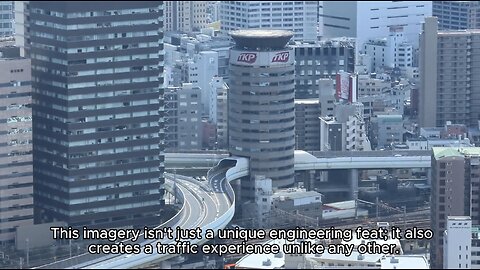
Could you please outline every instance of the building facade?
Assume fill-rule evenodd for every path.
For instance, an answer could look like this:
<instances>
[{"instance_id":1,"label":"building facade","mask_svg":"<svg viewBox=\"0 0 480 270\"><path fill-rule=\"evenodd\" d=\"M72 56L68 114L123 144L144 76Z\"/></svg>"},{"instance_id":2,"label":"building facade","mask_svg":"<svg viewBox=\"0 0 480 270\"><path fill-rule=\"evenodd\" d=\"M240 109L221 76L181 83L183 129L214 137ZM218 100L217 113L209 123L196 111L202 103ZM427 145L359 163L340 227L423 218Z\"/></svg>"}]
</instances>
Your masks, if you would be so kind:
<instances>
[{"instance_id":1,"label":"building facade","mask_svg":"<svg viewBox=\"0 0 480 270\"><path fill-rule=\"evenodd\" d=\"M165 145L166 149L178 151L181 150L197 150L202 148L202 124L200 114L201 116L202 107L200 95L201 93L200 88L192 85L193 84L183 84L183 87L168 87L165 91L164 95L165 109Z\"/></svg>"},{"instance_id":2,"label":"building facade","mask_svg":"<svg viewBox=\"0 0 480 270\"><path fill-rule=\"evenodd\" d=\"M319 94L319 79L324 78L334 78L339 71L350 72L354 71L355 64L354 49L354 43L347 40L329 40L325 41L312 43L296 42L293 46L295 49L295 94L297 99L304 98L317 98Z\"/></svg>"},{"instance_id":3,"label":"building facade","mask_svg":"<svg viewBox=\"0 0 480 270\"><path fill-rule=\"evenodd\" d=\"M438 17L439 27L440 30L455 30L472 29L476 29L480 28L480 4L476 1L432 1L432 16Z\"/></svg>"},{"instance_id":4,"label":"building facade","mask_svg":"<svg viewBox=\"0 0 480 270\"><path fill-rule=\"evenodd\" d=\"M15 32L14 17L14 3L17 1L0 1L0 37L13 36Z\"/></svg>"},{"instance_id":5,"label":"building facade","mask_svg":"<svg viewBox=\"0 0 480 270\"><path fill-rule=\"evenodd\" d=\"M312 151L320 151L320 143L319 139L320 133L320 123L319 119L320 115L320 104L318 99L296 99L295 102L295 132L296 148L297 150Z\"/></svg>"},{"instance_id":6,"label":"building facade","mask_svg":"<svg viewBox=\"0 0 480 270\"><path fill-rule=\"evenodd\" d=\"M371 58L370 65L368 72L376 72L377 68L385 67L392 68L397 68L404 72L413 66L413 56L414 52L412 44L406 39L403 29L403 27L398 27L391 26L389 34L386 38L371 39L364 43L362 50L362 52Z\"/></svg>"},{"instance_id":7,"label":"building facade","mask_svg":"<svg viewBox=\"0 0 480 270\"><path fill-rule=\"evenodd\" d=\"M231 154L250 158L250 181L242 181L242 195L252 199L255 175L262 175L272 180L273 187L282 187L292 185L294 181L295 115L294 110L294 50L286 45L292 36L291 32L280 30L252 30L233 31L232 36L236 43L230 53L230 87L228 95L228 113L229 149Z\"/></svg>"},{"instance_id":8,"label":"building facade","mask_svg":"<svg viewBox=\"0 0 480 270\"><path fill-rule=\"evenodd\" d=\"M13 245L15 241L15 231L17 226L33 225L33 180L32 137L31 80L31 67L30 59L20 58L18 49L18 56L13 58L6 58L1 56L3 49L0 44L0 85L0 197L1 204L0 239L0 245Z\"/></svg>"},{"instance_id":9,"label":"building facade","mask_svg":"<svg viewBox=\"0 0 480 270\"><path fill-rule=\"evenodd\" d=\"M214 77L211 82L210 93L210 111L209 120L215 125L216 133L216 139L217 149L224 149L228 148L228 93L229 87L224 81L222 77Z\"/></svg>"},{"instance_id":10,"label":"building facade","mask_svg":"<svg viewBox=\"0 0 480 270\"><path fill-rule=\"evenodd\" d=\"M476 30L456 31L438 31L437 17L427 18L421 35L420 58L420 80L419 103L419 126L424 127L442 127L448 120L455 124L464 124L470 127L477 126L480 115L480 87L475 76L479 71L477 64L479 60L475 57L480 51L480 31Z\"/></svg>"},{"instance_id":11,"label":"building facade","mask_svg":"<svg viewBox=\"0 0 480 270\"><path fill-rule=\"evenodd\" d=\"M29 7L29 18L32 62L34 169L35 222L65 221L73 227L85 226L110 228L128 226L140 227L158 224L160 211L163 207L164 160L163 153L163 77L163 31L163 2L119 2L115 4L100 1L87 4L80 2L30 2Z\"/></svg>"},{"instance_id":12,"label":"building facade","mask_svg":"<svg viewBox=\"0 0 480 270\"><path fill-rule=\"evenodd\" d=\"M323 14L319 15L323 18L323 29L324 37L354 37L357 39L356 43L357 53L368 39L388 37L390 26L403 25L406 38L412 42L414 47L418 48L418 35L421 31L421 25L425 17L431 16L432 12L432 3L428 1L418 1L414 2L404 1L359 2L357 1L344 1L340 2L330 1L323 1Z\"/></svg>"},{"instance_id":13,"label":"building facade","mask_svg":"<svg viewBox=\"0 0 480 270\"><path fill-rule=\"evenodd\" d=\"M470 217L466 216L448 216L446 229L444 232L444 254L443 269L471 269L472 267L472 227L472 222Z\"/></svg>"},{"instance_id":14,"label":"building facade","mask_svg":"<svg viewBox=\"0 0 480 270\"><path fill-rule=\"evenodd\" d=\"M432 187L431 202L432 227L434 234L431 244L430 253L431 263L433 267L439 268L443 267L445 261L443 257L445 248L444 243L444 236L443 232L447 229L448 216L470 216L472 225L479 225L480 215L478 208L478 203L480 196L480 153L479 148L473 147L458 148L450 147L434 147L433 150L431 170L431 183Z\"/></svg>"},{"instance_id":15,"label":"building facade","mask_svg":"<svg viewBox=\"0 0 480 270\"><path fill-rule=\"evenodd\" d=\"M203 28L207 26L207 11L208 1L165 1L165 19L164 21L165 31L170 31L189 32L198 31Z\"/></svg>"},{"instance_id":16,"label":"building facade","mask_svg":"<svg viewBox=\"0 0 480 270\"><path fill-rule=\"evenodd\" d=\"M291 30L294 34L293 40L304 41L316 41L318 38L317 21L318 17L318 1L221 1L220 11L221 27L222 31L226 33L233 30L254 28L273 29Z\"/></svg>"}]
</instances>

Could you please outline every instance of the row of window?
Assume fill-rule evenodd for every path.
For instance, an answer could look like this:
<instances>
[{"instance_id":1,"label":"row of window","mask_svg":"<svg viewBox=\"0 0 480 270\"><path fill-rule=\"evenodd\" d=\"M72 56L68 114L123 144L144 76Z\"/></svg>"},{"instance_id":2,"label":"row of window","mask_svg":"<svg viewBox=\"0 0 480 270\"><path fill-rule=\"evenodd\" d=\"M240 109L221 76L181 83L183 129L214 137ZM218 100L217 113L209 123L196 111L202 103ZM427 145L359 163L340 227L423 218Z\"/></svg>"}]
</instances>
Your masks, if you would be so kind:
<instances>
[{"instance_id":1,"label":"row of window","mask_svg":"<svg viewBox=\"0 0 480 270\"><path fill-rule=\"evenodd\" d=\"M32 13L64 18L78 18L93 17L102 16L123 15L132 14L151 13L159 12L159 8L148 8L126 9L117 10L99 11L83 12L65 13L61 12L42 9L37 8L33 8Z\"/></svg>"},{"instance_id":2,"label":"row of window","mask_svg":"<svg viewBox=\"0 0 480 270\"><path fill-rule=\"evenodd\" d=\"M44 32L40 32L32 30L31 32L32 36L43 38L50 39L67 42L89 41L104 40L108 40L120 38L144 37L149 36L155 36L159 35L159 31L151 31L129 32L120 33L98 34L91 35L71 36L65 36L57 34L53 34Z\"/></svg>"},{"instance_id":3,"label":"row of window","mask_svg":"<svg viewBox=\"0 0 480 270\"><path fill-rule=\"evenodd\" d=\"M116 21L112 21L101 23L79 24L59 24L51 22L38 20L34 20L32 23L37 25L50 27L58 29L67 30L91 29L106 27L132 26L139 25L158 24L158 19L151 19L149 20L138 20Z\"/></svg>"}]
</instances>

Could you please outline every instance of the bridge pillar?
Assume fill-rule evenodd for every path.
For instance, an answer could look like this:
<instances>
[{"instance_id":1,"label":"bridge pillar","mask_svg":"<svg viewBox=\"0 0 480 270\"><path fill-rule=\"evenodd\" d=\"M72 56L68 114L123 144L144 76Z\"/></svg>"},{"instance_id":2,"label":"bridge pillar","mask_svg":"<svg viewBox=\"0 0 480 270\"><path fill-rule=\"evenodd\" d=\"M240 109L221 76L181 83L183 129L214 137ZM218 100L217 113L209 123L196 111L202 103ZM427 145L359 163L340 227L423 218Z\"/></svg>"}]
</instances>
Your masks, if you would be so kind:
<instances>
[{"instance_id":1,"label":"bridge pillar","mask_svg":"<svg viewBox=\"0 0 480 270\"><path fill-rule=\"evenodd\" d=\"M358 169L350 169L349 172L348 177L349 175L350 193L350 199L355 199L355 195L357 191L358 192L359 171Z\"/></svg>"}]
</instances>

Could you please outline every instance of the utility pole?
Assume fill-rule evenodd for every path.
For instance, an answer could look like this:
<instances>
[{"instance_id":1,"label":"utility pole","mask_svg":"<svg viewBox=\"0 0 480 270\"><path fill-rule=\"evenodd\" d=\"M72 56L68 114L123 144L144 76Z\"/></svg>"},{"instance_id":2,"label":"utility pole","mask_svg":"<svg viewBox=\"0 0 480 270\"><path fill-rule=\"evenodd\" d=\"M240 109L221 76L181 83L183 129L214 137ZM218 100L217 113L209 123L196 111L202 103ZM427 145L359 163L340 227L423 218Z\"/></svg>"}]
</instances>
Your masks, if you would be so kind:
<instances>
[{"instance_id":1,"label":"utility pole","mask_svg":"<svg viewBox=\"0 0 480 270\"><path fill-rule=\"evenodd\" d=\"M25 242L26 240L26 266L29 267L29 238L26 238Z\"/></svg>"},{"instance_id":2,"label":"utility pole","mask_svg":"<svg viewBox=\"0 0 480 270\"><path fill-rule=\"evenodd\" d=\"M404 220L403 225L404 228L403 229L404 233L406 230L406 207L405 205L401 208L403 208L403 222Z\"/></svg>"},{"instance_id":3,"label":"utility pole","mask_svg":"<svg viewBox=\"0 0 480 270\"><path fill-rule=\"evenodd\" d=\"M376 200L376 220L378 223L379 215L379 200L377 195Z\"/></svg>"}]
</instances>

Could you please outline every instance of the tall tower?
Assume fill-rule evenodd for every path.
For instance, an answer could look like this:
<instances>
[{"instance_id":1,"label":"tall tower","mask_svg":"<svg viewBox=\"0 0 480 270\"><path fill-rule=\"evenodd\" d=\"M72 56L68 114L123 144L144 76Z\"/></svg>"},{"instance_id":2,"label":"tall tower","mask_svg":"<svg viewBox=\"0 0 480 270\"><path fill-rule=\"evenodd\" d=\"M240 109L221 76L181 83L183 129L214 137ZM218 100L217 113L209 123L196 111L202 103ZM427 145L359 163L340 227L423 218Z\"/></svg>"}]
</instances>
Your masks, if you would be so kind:
<instances>
[{"instance_id":1,"label":"tall tower","mask_svg":"<svg viewBox=\"0 0 480 270\"><path fill-rule=\"evenodd\" d=\"M295 115L294 110L294 50L286 44L293 36L292 32L281 30L266 30L252 29L235 31L230 34L237 45L230 50L230 88L228 96L228 112L229 148L231 154L250 158L250 181L242 181L242 196L246 199L252 199L254 195L254 180L257 174L272 179L273 187L291 186L294 182Z\"/></svg>"},{"instance_id":2,"label":"tall tower","mask_svg":"<svg viewBox=\"0 0 480 270\"><path fill-rule=\"evenodd\" d=\"M40 223L58 220L67 222L70 226L113 227L153 225L160 221L158 215L163 206L163 106L163 2L159 1L132 1L115 3L99 1L86 4L82 1L64 2L45 1L33 2L29 3L33 90L34 184L35 222Z\"/></svg>"}]
</instances>

